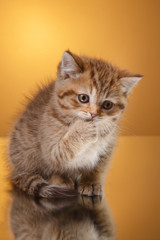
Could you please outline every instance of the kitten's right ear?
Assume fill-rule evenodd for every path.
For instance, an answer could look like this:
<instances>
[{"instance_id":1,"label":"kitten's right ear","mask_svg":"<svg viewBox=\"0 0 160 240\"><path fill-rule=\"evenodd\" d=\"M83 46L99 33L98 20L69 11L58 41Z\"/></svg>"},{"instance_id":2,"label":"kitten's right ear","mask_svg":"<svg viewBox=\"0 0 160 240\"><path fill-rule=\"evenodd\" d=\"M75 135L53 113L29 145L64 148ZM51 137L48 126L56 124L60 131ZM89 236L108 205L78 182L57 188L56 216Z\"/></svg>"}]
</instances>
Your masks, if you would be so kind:
<instances>
[{"instance_id":1,"label":"kitten's right ear","mask_svg":"<svg viewBox=\"0 0 160 240\"><path fill-rule=\"evenodd\" d=\"M127 77L123 77L119 79L120 83L121 83L121 87L122 91L123 92L127 95L129 95L129 94L132 90L142 78L144 76L137 74L132 76Z\"/></svg>"},{"instance_id":2,"label":"kitten's right ear","mask_svg":"<svg viewBox=\"0 0 160 240\"><path fill-rule=\"evenodd\" d=\"M82 59L76 55L71 53L70 51L65 51L63 54L62 58L61 67L61 75L62 75L64 79L71 78L77 78L81 72L82 73L84 71L84 67Z\"/></svg>"}]
</instances>

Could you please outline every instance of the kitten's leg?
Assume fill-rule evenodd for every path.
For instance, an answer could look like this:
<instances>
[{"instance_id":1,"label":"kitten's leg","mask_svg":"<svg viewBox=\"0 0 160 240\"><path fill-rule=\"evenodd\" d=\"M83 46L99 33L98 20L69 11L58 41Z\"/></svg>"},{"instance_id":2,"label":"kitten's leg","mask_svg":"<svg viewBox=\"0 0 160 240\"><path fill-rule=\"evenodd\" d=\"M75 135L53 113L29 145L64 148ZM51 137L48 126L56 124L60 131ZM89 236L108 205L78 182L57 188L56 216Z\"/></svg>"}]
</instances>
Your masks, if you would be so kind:
<instances>
[{"instance_id":1,"label":"kitten's leg","mask_svg":"<svg viewBox=\"0 0 160 240\"><path fill-rule=\"evenodd\" d=\"M78 191L81 195L92 196L99 196L103 194L104 190L104 186L105 171L101 169L94 169L94 170L90 172L86 172L82 173L81 179L80 180L78 184Z\"/></svg>"},{"instance_id":2,"label":"kitten's leg","mask_svg":"<svg viewBox=\"0 0 160 240\"><path fill-rule=\"evenodd\" d=\"M104 186L106 173L106 169L111 155L111 150L107 155L101 156L98 163L93 170L87 171L83 171L81 177L81 178L78 184L78 192L82 195L91 196L95 196L102 195L104 191Z\"/></svg>"},{"instance_id":3,"label":"kitten's leg","mask_svg":"<svg viewBox=\"0 0 160 240\"><path fill-rule=\"evenodd\" d=\"M75 186L73 180L70 178L66 176L54 174L48 181L50 185L51 184L58 186L69 188L74 189Z\"/></svg>"},{"instance_id":4,"label":"kitten's leg","mask_svg":"<svg viewBox=\"0 0 160 240\"><path fill-rule=\"evenodd\" d=\"M53 168L63 172L65 171L69 171L75 169L84 167L88 165L88 163L84 161L79 161L77 157L88 145L96 141L97 139L97 130L95 124L92 122L86 122L82 120L77 120L69 129L68 131L59 142L55 144L54 140L54 138L52 142L52 135L49 139L48 136L43 136L42 140L43 142L41 146L44 157L45 159L47 155L47 160L50 161L50 164ZM49 131L52 132L52 129Z\"/></svg>"}]
</instances>

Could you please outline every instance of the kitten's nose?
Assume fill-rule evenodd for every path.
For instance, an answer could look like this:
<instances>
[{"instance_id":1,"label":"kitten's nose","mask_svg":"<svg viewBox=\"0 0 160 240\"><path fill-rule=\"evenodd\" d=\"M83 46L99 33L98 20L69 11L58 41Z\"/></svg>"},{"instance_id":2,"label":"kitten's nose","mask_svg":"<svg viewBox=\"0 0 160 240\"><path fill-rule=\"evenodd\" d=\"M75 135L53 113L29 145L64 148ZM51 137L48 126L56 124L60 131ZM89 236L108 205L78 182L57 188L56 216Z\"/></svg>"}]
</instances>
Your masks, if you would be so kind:
<instances>
[{"instance_id":1,"label":"kitten's nose","mask_svg":"<svg viewBox=\"0 0 160 240\"><path fill-rule=\"evenodd\" d=\"M90 113L92 117L93 118L97 116L97 113L95 112L90 112Z\"/></svg>"}]
</instances>

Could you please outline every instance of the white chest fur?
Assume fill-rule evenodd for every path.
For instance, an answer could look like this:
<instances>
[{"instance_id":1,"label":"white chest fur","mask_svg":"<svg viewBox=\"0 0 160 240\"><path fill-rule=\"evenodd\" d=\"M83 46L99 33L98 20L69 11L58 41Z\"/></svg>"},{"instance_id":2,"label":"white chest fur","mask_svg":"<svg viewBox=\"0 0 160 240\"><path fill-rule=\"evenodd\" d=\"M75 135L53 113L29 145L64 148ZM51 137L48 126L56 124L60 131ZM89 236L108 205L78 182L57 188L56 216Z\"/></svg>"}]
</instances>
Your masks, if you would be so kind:
<instances>
[{"instance_id":1,"label":"white chest fur","mask_svg":"<svg viewBox=\"0 0 160 240\"><path fill-rule=\"evenodd\" d=\"M96 142L94 143L88 144L76 157L71 164L73 166L71 167L76 169L80 168L83 168L92 169L97 163L99 159L99 156L102 155L106 154L108 146L109 146L111 141L113 141L111 136L107 136L104 138L98 138Z\"/></svg>"}]
</instances>

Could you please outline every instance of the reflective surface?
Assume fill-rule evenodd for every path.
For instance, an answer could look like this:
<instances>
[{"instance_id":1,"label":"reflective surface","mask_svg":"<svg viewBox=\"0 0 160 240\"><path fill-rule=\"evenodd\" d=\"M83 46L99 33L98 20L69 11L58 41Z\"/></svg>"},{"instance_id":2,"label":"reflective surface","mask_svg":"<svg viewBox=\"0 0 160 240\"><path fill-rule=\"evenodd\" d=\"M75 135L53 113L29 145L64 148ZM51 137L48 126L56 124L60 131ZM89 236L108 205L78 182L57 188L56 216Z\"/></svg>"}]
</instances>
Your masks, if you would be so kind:
<instances>
[{"instance_id":1,"label":"reflective surface","mask_svg":"<svg viewBox=\"0 0 160 240\"><path fill-rule=\"evenodd\" d=\"M44 200L36 201L16 191L11 199L11 193L6 193L10 186L6 179L8 172L4 160L3 147L6 143L6 139L0 139L0 214L0 240L10 240L14 239L11 227L14 233L20 234L20 231L26 226L24 233L32 234L28 239L47 239L45 235L51 233L48 239L58 239L64 234L78 234L77 236L73 235L70 239L101 239L107 239L108 235L100 238L101 234L109 234L114 235L115 230L116 240L160 240L160 193L159 189L160 181L160 137L120 137L110 166L109 167L106 180L105 193L107 200L98 198L93 199L85 198L72 199L71 201L50 201ZM21 239L27 239L26 235L21 235ZM61 235L55 235L60 233L63 228Z\"/></svg>"},{"instance_id":2,"label":"reflective surface","mask_svg":"<svg viewBox=\"0 0 160 240\"><path fill-rule=\"evenodd\" d=\"M114 234L113 225L109 214L107 209L106 202L99 197L81 197L68 199L50 200L43 199L35 200L25 195L20 192L13 192L13 201L11 209L11 227L13 232L16 239L35 240L39 239L46 240L52 239L59 240L64 239L68 240L75 239L79 240L82 239L96 240L101 239L113 239Z\"/></svg>"}]
</instances>

